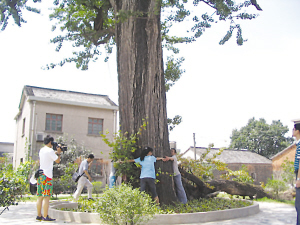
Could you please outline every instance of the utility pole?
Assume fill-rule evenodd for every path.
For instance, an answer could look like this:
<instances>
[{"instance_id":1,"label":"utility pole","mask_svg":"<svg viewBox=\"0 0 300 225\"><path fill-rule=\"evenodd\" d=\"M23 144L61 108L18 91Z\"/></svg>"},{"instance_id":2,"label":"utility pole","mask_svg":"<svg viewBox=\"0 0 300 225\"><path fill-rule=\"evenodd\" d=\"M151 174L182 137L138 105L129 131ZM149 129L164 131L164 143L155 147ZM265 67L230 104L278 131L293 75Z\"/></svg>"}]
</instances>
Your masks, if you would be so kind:
<instances>
[{"instance_id":1,"label":"utility pole","mask_svg":"<svg viewBox=\"0 0 300 225\"><path fill-rule=\"evenodd\" d=\"M196 146L195 137L195 133L193 133L194 147L194 158L196 161Z\"/></svg>"}]
</instances>

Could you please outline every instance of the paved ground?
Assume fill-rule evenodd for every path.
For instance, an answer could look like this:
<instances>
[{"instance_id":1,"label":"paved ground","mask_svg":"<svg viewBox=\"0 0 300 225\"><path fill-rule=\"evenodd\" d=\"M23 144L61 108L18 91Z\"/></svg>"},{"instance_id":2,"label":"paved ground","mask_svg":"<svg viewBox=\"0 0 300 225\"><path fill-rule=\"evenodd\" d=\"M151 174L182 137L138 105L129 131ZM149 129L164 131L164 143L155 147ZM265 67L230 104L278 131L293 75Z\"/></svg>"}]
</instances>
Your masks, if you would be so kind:
<instances>
[{"instance_id":1,"label":"paved ground","mask_svg":"<svg viewBox=\"0 0 300 225\"><path fill-rule=\"evenodd\" d=\"M260 207L260 211L258 214L251 216L232 220L228 220L216 222L203 223L191 224L189 225L197 225L201 224L210 225L269 225L296 225L296 212L293 206L284 204L276 203L259 203ZM18 225L40 223L35 221L36 213L36 207L35 203L29 202L25 203L21 203L17 206L10 206L9 211L5 210L1 216L0 214L0 224L11 225ZM78 223L74 223L59 221L54 222L41 222L43 223L64 225L62 224L73 225L78 225ZM0 212L1 212L3 208L0 208ZM89 225L87 224L81 224L84 225Z\"/></svg>"}]
</instances>

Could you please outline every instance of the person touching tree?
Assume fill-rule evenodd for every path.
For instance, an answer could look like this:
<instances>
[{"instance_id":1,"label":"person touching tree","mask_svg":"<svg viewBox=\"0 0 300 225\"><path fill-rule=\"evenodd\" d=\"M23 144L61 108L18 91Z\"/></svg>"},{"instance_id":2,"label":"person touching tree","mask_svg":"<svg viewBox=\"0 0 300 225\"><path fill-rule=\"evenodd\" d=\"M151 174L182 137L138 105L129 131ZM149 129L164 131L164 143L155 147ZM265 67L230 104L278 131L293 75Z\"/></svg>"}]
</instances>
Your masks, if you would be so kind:
<instances>
[{"instance_id":1,"label":"person touching tree","mask_svg":"<svg viewBox=\"0 0 300 225\"><path fill-rule=\"evenodd\" d=\"M175 186L176 194L178 199L181 203L186 204L187 202L187 197L184 189L182 184L181 175L178 169L178 166L176 154L176 150L175 148L171 148L171 157L165 156L166 160L164 161L169 161L169 160L173 161L173 165L174 177L173 176Z\"/></svg>"},{"instance_id":2,"label":"person touching tree","mask_svg":"<svg viewBox=\"0 0 300 225\"><path fill-rule=\"evenodd\" d=\"M155 181L156 177L155 170L155 164L154 164L157 160L161 160L165 159L161 157L157 157L153 156L153 149L150 147L145 147L142 151L140 157L135 159L128 160L125 162L133 162L138 163L142 166L141 170L140 179L140 192L145 191L147 186L148 186L153 198L156 202L158 204L159 204L159 200L158 195L156 191Z\"/></svg>"}]
</instances>

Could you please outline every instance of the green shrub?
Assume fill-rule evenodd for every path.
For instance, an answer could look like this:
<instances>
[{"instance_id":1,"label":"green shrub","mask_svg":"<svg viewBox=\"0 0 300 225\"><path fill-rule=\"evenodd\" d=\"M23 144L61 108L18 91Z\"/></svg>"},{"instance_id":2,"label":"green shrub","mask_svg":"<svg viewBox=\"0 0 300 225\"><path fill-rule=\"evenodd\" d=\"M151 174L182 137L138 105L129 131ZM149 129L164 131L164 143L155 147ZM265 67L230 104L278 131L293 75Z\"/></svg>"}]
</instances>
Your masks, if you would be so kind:
<instances>
[{"instance_id":1,"label":"green shrub","mask_svg":"<svg viewBox=\"0 0 300 225\"><path fill-rule=\"evenodd\" d=\"M145 222L151 219L155 213L159 213L159 209L150 196L145 193L141 193L138 189L133 189L131 186L124 184L110 189L107 188L99 200L93 204L92 201L83 203L87 205L82 205L83 202L79 202L79 210L84 211L92 212L94 211L93 207L96 207L96 212L100 213L100 217L104 223L109 224L140 224Z\"/></svg>"},{"instance_id":2,"label":"green shrub","mask_svg":"<svg viewBox=\"0 0 300 225\"><path fill-rule=\"evenodd\" d=\"M92 182L93 186L93 188L92 193L96 194L100 194L102 191L102 182L98 181L96 182Z\"/></svg>"},{"instance_id":3,"label":"green shrub","mask_svg":"<svg viewBox=\"0 0 300 225\"><path fill-rule=\"evenodd\" d=\"M140 153L139 153L137 148L140 135L146 130L147 122L143 118L143 123L140 127L137 133L133 134L129 136L127 132L123 133L120 131L114 135L113 141L112 142L108 136L107 138L108 130L105 134L101 134L102 139L112 150L110 154L110 157L114 163L114 167L116 170L116 177L121 175L126 176L127 180L124 180L125 183L129 183L135 187L139 187L140 182L139 181L140 167L138 167L133 163L125 162L130 159L137 158ZM125 163L115 163L120 160Z\"/></svg>"},{"instance_id":4,"label":"green shrub","mask_svg":"<svg viewBox=\"0 0 300 225\"><path fill-rule=\"evenodd\" d=\"M290 161L287 159L283 161L285 162L281 164L281 166L283 170L282 174L281 174L283 181L284 181L292 186L294 186L295 177L294 168L294 162L292 161Z\"/></svg>"},{"instance_id":5,"label":"green shrub","mask_svg":"<svg viewBox=\"0 0 300 225\"><path fill-rule=\"evenodd\" d=\"M277 200L279 196L279 192L287 190L288 187L287 186L285 182L281 180L272 179L268 179L267 183L265 188L268 188L272 190L273 193L273 195L274 193Z\"/></svg>"},{"instance_id":6,"label":"green shrub","mask_svg":"<svg viewBox=\"0 0 300 225\"><path fill-rule=\"evenodd\" d=\"M29 184L28 180L29 174L30 172L31 162L26 162L22 164L15 170L13 168L12 164L9 164L5 158L1 158L0 171L0 207L8 207L8 206L17 204L17 202L21 201L22 195L29 191Z\"/></svg>"},{"instance_id":7,"label":"green shrub","mask_svg":"<svg viewBox=\"0 0 300 225\"><path fill-rule=\"evenodd\" d=\"M237 171L233 171L228 169L228 175L229 177L233 177L232 180L234 181L246 183L252 183L254 182L252 177L249 174L247 167L244 165L242 165L241 169Z\"/></svg>"}]
</instances>

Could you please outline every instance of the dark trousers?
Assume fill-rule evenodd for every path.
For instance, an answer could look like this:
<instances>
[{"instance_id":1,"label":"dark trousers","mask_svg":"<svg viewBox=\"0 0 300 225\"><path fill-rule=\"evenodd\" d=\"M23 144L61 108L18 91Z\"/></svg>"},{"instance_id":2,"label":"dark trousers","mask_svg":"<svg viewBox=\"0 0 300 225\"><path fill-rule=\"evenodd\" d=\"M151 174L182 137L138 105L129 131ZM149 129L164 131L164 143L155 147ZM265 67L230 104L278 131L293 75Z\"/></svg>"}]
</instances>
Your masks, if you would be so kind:
<instances>
[{"instance_id":1,"label":"dark trousers","mask_svg":"<svg viewBox=\"0 0 300 225\"><path fill-rule=\"evenodd\" d=\"M300 225L300 188L296 188L296 193L295 206L297 214L297 223L295 224Z\"/></svg>"},{"instance_id":2,"label":"dark trousers","mask_svg":"<svg viewBox=\"0 0 300 225\"><path fill-rule=\"evenodd\" d=\"M297 214L297 221L296 225L300 225L300 188L297 188L296 186L296 193L295 206ZM295 171L296 176L296 180L297 178L298 171Z\"/></svg>"}]
</instances>

